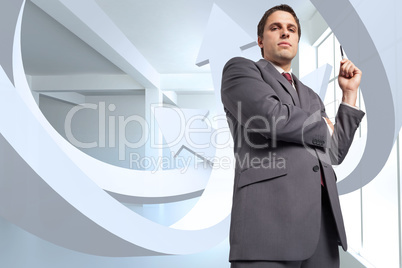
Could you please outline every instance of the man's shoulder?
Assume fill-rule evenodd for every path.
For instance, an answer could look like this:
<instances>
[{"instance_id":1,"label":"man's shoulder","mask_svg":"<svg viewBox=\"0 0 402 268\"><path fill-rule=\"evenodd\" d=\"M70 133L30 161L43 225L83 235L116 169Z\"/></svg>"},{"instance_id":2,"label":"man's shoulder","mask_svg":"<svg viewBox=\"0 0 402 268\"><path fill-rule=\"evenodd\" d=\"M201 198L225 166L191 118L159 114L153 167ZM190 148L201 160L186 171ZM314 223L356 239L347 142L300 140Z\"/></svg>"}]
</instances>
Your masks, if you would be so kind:
<instances>
[{"instance_id":1,"label":"man's shoulder","mask_svg":"<svg viewBox=\"0 0 402 268\"><path fill-rule=\"evenodd\" d=\"M236 64L240 64L251 65L255 65L255 62L249 59L242 57L234 57L230 59L226 64L227 67L227 65Z\"/></svg>"},{"instance_id":2,"label":"man's shoulder","mask_svg":"<svg viewBox=\"0 0 402 268\"><path fill-rule=\"evenodd\" d=\"M235 58L231 58L225 65L224 70L226 70L229 68L233 68L233 67L237 69L237 68L246 69L259 69L268 63L268 62L264 60L260 60L256 62L253 61L249 59L242 57L233 57Z\"/></svg>"}]
</instances>

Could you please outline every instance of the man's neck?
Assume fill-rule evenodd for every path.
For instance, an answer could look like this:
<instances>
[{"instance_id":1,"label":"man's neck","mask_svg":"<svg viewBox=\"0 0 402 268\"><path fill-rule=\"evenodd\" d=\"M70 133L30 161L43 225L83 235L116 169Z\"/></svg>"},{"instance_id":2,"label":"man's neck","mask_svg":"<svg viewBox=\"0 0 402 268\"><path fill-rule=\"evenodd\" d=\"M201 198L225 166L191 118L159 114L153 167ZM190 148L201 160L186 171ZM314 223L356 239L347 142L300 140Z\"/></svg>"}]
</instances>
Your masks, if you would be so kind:
<instances>
[{"instance_id":1,"label":"man's neck","mask_svg":"<svg viewBox=\"0 0 402 268\"><path fill-rule=\"evenodd\" d=\"M284 70L282 71L289 72L291 71L291 62L287 63L278 62L274 60L267 58L263 57L268 61L270 62L275 66L279 67Z\"/></svg>"},{"instance_id":2,"label":"man's neck","mask_svg":"<svg viewBox=\"0 0 402 268\"><path fill-rule=\"evenodd\" d=\"M285 69L281 66L276 64L276 63L266 59L269 63L273 65L278 71L279 73L288 72L286 73L291 73L292 71L289 65L287 69Z\"/></svg>"},{"instance_id":3,"label":"man's neck","mask_svg":"<svg viewBox=\"0 0 402 268\"><path fill-rule=\"evenodd\" d=\"M291 70L291 64L285 64L287 65L281 64L276 63L278 62L273 62L271 61L273 64L279 67L285 71L286 72L290 72Z\"/></svg>"}]
</instances>

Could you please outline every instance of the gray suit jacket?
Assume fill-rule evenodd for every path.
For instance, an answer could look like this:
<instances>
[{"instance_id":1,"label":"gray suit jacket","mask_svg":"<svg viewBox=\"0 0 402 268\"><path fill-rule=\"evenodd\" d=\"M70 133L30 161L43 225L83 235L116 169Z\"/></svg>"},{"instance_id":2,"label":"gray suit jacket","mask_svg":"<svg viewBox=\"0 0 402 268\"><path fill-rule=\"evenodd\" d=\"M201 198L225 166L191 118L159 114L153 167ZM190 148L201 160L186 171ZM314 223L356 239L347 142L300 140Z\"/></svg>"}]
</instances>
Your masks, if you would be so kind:
<instances>
[{"instance_id":1,"label":"gray suit jacket","mask_svg":"<svg viewBox=\"0 0 402 268\"><path fill-rule=\"evenodd\" d=\"M355 132L365 113L345 105L340 105L337 115L334 134L330 135L326 124L322 117L327 117L324 106L318 95L293 76L297 92L290 84L266 59L255 62L242 58L233 58L223 68L221 95L234 142L234 149L236 164L230 235L230 261L239 260L301 260L309 258L314 252L318 242L321 219L321 175L325 182L334 216L340 244L346 251L347 243L336 184L336 177L331 164L341 164L352 142Z\"/></svg>"}]
</instances>

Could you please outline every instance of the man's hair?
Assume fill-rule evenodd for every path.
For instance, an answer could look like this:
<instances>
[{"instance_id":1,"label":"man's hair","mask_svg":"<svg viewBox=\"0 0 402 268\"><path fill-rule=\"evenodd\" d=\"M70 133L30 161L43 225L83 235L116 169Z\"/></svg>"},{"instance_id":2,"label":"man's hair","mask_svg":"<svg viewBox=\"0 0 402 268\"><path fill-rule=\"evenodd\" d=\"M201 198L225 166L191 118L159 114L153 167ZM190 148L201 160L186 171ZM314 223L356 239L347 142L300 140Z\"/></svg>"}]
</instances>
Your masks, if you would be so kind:
<instances>
[{"instance_id":1,"label":"man's hair","mask_svg":"<svg viewBox=\"0 0 402 268\"><path fill-rule=\"evenodd\" d=\"M261 19L258 25L257 30L258 37L263 38L264 29L268 18L271 14L277 11L284 11L290 13L294 18L297 24L298 30L298 36L300 41L301 33L301 29L298 17L290 5L282 4L273 7L266 11L262 18ZM263 47L262 49L261 47L261 51L263 58L264 56Z\"/></svg>"}]
</instances>

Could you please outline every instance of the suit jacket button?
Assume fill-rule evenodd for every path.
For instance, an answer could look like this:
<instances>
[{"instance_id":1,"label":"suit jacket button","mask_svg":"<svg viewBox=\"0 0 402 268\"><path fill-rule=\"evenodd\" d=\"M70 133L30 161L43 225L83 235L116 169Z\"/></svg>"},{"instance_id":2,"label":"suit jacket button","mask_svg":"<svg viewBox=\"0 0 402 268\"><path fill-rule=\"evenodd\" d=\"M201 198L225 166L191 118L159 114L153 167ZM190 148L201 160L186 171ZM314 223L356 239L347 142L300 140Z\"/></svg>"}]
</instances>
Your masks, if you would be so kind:
<instances>
[{"instance_id":1,"label":"suit jacket button","mask_svg":"<svg viewBox=\"0 0 402 268\"><path fill-rule=\"evenodd\" d=\"M314 173L315 172L318 172L319 170L319 166L317 165L316 164L313 168Z\"/></svg>"}]
</instances>

